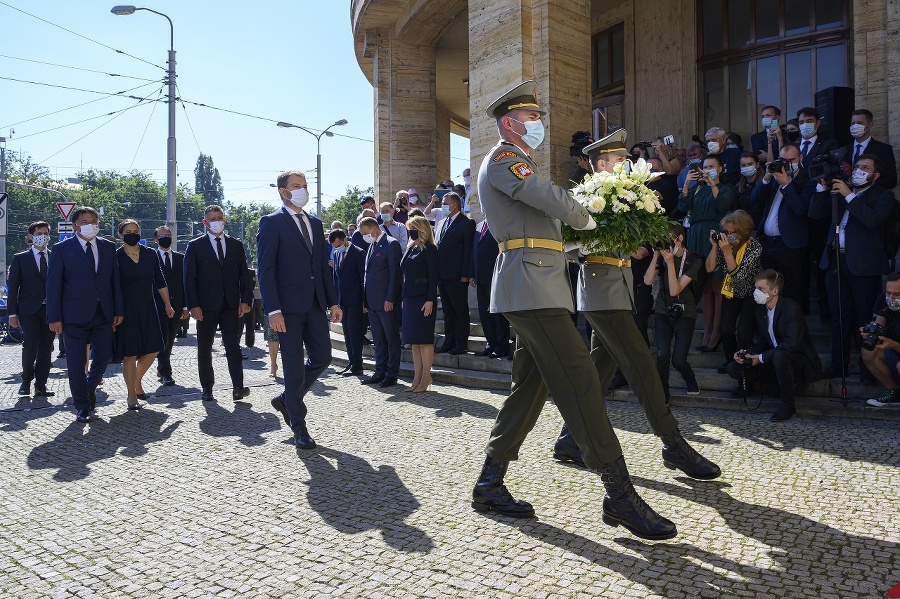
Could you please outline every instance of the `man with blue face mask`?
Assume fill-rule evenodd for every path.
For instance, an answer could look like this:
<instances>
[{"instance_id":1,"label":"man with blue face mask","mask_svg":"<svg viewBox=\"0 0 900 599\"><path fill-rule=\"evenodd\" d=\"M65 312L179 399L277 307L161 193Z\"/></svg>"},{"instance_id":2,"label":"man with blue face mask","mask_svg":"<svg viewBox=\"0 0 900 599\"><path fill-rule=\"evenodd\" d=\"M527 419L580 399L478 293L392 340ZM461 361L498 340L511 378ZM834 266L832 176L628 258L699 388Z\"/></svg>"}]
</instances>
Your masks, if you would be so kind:
<instances>
[{"instance_id":1,"label":"man with blue face mask","mask_svg":"<svg viewBox=\"0 0 900 599\"><path fill-rule=\"evenodd\" d=\"M873 323L881 327L873 333L861 328L860 333L865 340L872 337L869 343L864 342L863 348L861 352L864 363L872 374L887 390L877 398L867 400L868 404L877 407L900 406L900 271L891 273L886 279L884 295L879 297L875 305Z\"/></svg>"},{"instance_id":2,"label":"man with blue face mask","mask_svg":"<svg viewBox=\"0 0 900 599\"><path fill-rule=\"evenodd\" d=\"M813 160L818 156L825 155L838 147L837 141L819 135L820 120L821 116L818 110L813 107L804 107L797 111L797 117L801 138L798 143L802 156L803 169L808 169Z\"/></svg>"},{"instance_id":3,"label":"man with blue face mask","mask_svg":"<svg viewBox=\"0 0 900 599\"><path fill-rule=\"evenodd\" d=\"M381 228L387 234L397 240L400 244L401 248L405 251L408 240L408 235L406 227L402 224L397 222L394 217L396 212L391 202L383 202L380 207Z\"/></svg>"},{"instance_id":4,"label":"man with blue face mask","mask_svg":"<svg viewBox=\"0 0 900 599\"><path fill-rule=\"evenodd\" d=\"M872 112L866 109L857 109L851 115L849 129L853 142L841 148L843 153L843 160L852 165L862 154L871 154L876 156L881 160L883 167L883 174L879 179L880 186L887 189L894 189L897 184L897 169L893 147L886 143L873 139L872 132L874 125L874 118Z\"/></svg>"}]
</instances>

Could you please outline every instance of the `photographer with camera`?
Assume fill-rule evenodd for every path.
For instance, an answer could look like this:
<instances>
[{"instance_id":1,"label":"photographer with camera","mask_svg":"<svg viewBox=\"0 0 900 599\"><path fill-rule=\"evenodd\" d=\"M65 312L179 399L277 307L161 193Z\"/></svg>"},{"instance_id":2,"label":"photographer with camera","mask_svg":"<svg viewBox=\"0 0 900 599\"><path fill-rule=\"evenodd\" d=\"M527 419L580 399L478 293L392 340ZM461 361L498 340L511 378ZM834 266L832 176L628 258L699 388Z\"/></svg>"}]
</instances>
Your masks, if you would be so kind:
<instances>
[{"instance_id":1,"label":"photographer with camera","mask_svg":"<svg viewBox=\"0 0 900 599\"><path fill-rule=\"evenodd\" d=\"M830 378L848 374L851 339L859 340L855 330L869 322L870 312L881 289L881 277L888 272L888 259L883 230L885 222L895 208L896 201L891 191L878 186L882 168L880 160L873 155L863 154L855 162L849 184L837 177L830 181L826 178L819 182L808 212L811 218L833 217L819 265L827 274L827 289L832 321L831 364L826 373ZM863 380L868 378L865 366L860 359ZM835 240L835 228L839 232ZM838 202L834 211L833 202ZM838 262L834 259L837 250Z\"/></svg>"},{"instance_id":2,"label":"photographer with camera","mask_svg":"<svg viewBox=\"0 0 900 599\"><path fill-rule=\"evenodd\" d=\"M726 272L722 287L721 320L719 330L724 348L725 363L719 368L719 373L724 374L732 357L739 347L745 347L752 342L754 326L754 307L753 300L754 278L760 270L760 261L762 250L758 241L750 237L753 227L752 217L743 210L737 210L724 216L719 224L719 230L710 232L711 249L705 260L705 268L708 273L715 271Z\"/></svg>"},{"instance_id":3,"label":"photographer with camera","mask_svg":"<svg viewBox=\"0 0 900 599\"><path fill-rule=\"evenodd\" d=\"M395 200L393 204L394 210L393 220L399 224L405 225L409 217L408 213L409 209L409 193L405 190L396 191Z\"/></svg>"},{"instance_id":4,"label":"photographer with camera","mask_svg":"<svg viewBox=\"0 0 900 599\"><path fill-rule=\"evenodd\" d=\"M686 181L689 173L693 167L701 167L704 159L707 154L707 150L705 146L696 142L689 145L686 151L686 156L685 165L678 174L676 181L679 189L682 188ZM692 188L695 187L697 183L693 180L688 187Z\"/></svg>"},{"instance_id":5,"label":"photographer with camera","mask_svg":"<svg viewBox=\"0 0 900 599\"><path fill-rule=\"evenodd\" d=\"M701 267L701 256L688 251L685 245L685 230L682 225L674 223L669 227L673 243L672 247L655 251L643 281L648 288L659 274L660 285L655 308L655 326L656 364L667 404L670 398L669 375L669 361L686 382L687 395L699 395L699 387L694 373L687 359L696 321L696 303L692 283L699 278ZM674 337L674 350L671 344Z\"/></svg>"},{"instance_id":6,"label":"photographer with camera","mask_svg":"<svg viewBox=\"0 0 900 599\"><path fill-rule=\"evenodd\" d=\"M815 192L815 183L810 181L801 163L801 153L797 146L786 143L779 152L780 158L767 164L766 173L751 194L752 204L761 207L762 215L760 219L759 238L762 248L762 267L776 270L784 274L786 283L782 294L801 302L804 282L803 269L809 243L809 234L806 221L810 201Z\"/></svg>"},{"instance_id":7,"label":"photographer with camera","mask_svg":"<svg viewBox=\"0 0 900 599\"><path fill-rule=\"evenodd\" d=\"M859 330L863 338L861 354L864 363L872 375L887 389L880 397L867 400L869 405L880 407L891 405L895 406L900 405L900 271L891 273L886 279L884 296L879 297L875 305L873 322Z\"/></svg>"},{"instance_id":8,"label":"photographer with camera","mask_svg":"<svg viewBox=\"0 0 900 599\"><path fill-rule=\"evenodd\" d=\"M795 301L780 294L785 278L777 271L766 269L756 275L753 297L756 303L755 316L757 331L757 344L736 351L727 370L729 375L744 385L742 392L751 393L755 381L776 382L780 393L781 404L771 416L770 421L777 422L788 420L795 414L794 397L794 384L814 380L821 370L821 363L813 345L800 305Z\"/></svg>"}]
</instances>

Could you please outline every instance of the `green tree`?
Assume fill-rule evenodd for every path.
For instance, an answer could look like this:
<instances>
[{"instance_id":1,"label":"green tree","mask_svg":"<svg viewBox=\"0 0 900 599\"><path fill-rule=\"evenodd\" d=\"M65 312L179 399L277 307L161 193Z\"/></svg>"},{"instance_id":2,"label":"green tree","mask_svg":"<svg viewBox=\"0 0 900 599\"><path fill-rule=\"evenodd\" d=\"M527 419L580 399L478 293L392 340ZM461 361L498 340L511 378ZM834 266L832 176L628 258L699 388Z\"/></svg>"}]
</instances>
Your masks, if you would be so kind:
<instances>
[{"instance_id":1,"label":"green tree","mask_svg":"<svg viewBox=\"0 0 900 599\"><path fill-rule=\"evenodd\" d=\"M240 239L244 244L250 264L257 259L257 250L256 235L258 230L259 222L262 217L275 211L276 207L272 204L253 202L246 204L236 204L226 201L223 206L226 216L229 235Z\"/></svg>"},{"instance_id":2,"label":"green tree","mask_svg":"<svg viewBox=\"0 0 900 599\"><path fill-rule=\"evenodd\" d=\"M352 187L348 186L344 194L323 210L323 223L327 231L333 221L339 221L346 227L350 223L355 223L360 211L359 201L362 197L368 195L375 195L373 186L363 190L356 186Z\"/></svg>"},{"instance_id":3,"label":"green tree","mask_svg":"<svg viewBox=\"0 0 900 599\"><path fill-rule=\"evenodd\" d=\"M201 153L198 157L194 172L195 174L195 192L201 195L206 205L221 203L224 199L224 191L218 169L214 165L213 160L211 156Z\"/></svg>"},{"instance_id":4,"label":"green tree","mask_svg":"<svg viewBox=\"0 0 900 599\"><path fill-rule=\"evenodd\" d=\"M12 183L19 183L51 189L57 189L67 196L71 195L61 182L55 181L50 177L47 169L33 162L29 156L18 152L6 151L7 168L6 179L11 183L5 188L9 196L5 206L8 212L8 233L6 240L7 264L11 261L13 254L26 249L27 228L30 223L40 220L50 222L52 234L56 232L56 222L62 219L55 203L63 199L56 193L21 187Z\"/></svg>"}]
</instances>

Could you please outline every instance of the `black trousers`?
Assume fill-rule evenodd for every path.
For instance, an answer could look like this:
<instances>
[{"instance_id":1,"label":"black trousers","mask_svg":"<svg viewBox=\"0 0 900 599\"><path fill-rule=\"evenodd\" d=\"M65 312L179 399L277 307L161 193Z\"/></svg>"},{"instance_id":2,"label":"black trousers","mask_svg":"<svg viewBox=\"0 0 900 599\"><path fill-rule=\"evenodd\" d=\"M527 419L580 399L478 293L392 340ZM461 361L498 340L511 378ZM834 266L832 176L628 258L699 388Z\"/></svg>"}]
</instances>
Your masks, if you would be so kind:
<instances>
[{"instance_id":1,"label":"black trousers","mask_svg":"<svg viewBox=\"0 0 900 599\"><path fill-rule=\"evenodd\" d=\"M500 313L491 313L489 309L490 303L490 283L486 282L476 287L479 315L487 343L487 347L500 356L509 355L510 327L508 320Z\"/></svg>"},{"instance_id":2,"label":"black trousers","mask_svg":"<svg viewBox=\"0 0 900 599\"><path fill-rule=\"evenodd\" d=\"M19 315L20 324L24 335L24 341L22 351L22 382L29 385L33 379L36 383L36 387L45 388L51 366L51 357L55 335L48 327L46 316L46 306L42 305L38 312L30 316Z\"/></svg>"},{"instance_id":3,"label":"black trousers","mask_svg":"<svg viewBox=\"0 0 900 599\"><path fill-rule=\"evenodd\" d=\"M90 322L77 324L62 322L65 335L66 363L71 395L76 410L84 409L89 406L88 395L95 390L102 377L111 358L113 339L112 323L106 318L98 302L94 317ZM84 367L87 356L87 344L91 345L92 358L87 378L84 373Z\"/></svg>"},{"instance_id":4,"label":"black trousers","mask_svg":"<svg viewBox=\"0 0 900 599\"><path fill-rule=\"evenodd\" d=\"M832 315L831 369L835 369L839 366L846 371L849 364L851 347L859 348L862 340L857 329L871 321L875 300L882 291L881 276L855 276L848 271L845 254L840 254L840 282L835 268L831 267L828 273L827 284L830 310ZM840 311L838 307L838 293L840 293ZM832 256L831 263L835 262ZM841 336L843 331L843 344Z\"/></svg>"},{"instance_id":5,"label":"black trousers","mask_svg":"<svg viewBox=\"0 0 900 599\"><path fill-rule=\"evenodd\" d=\"M669 361L671 360L672 365L687 382L693 381L697 378L688 361L688 356L697 318L681 316L674 322L665 315L656 314L655 321L656 365L666 398L670 396L669 377ZM674 336L674 350L672 346L672 340Z\"/></svg>"},{"instance_id":6,"label":"black trousers","mask_svg":"<svg viewBox=\"0 0 900 599\"><path fill-rule=\"evenodd\" d=\"M653 311L654 303L652 292L652 287L647 285L635 278L633 285L635 310L634 317L637 327L645 343L649 346L648 327L649 317Z\"/></svg>"},{"instance_id":7,"label":"black trousers","mask_svg":"<svg viewBox=\"0 0 900 599\"><path fill-rule=\"evenodd\" d=\"M454 349L467 351L470 323L468 303L468 284L457 280L440 279L439 285L444 317L445 337L443 347L447 349Z\"/></svg>"},{"instance_id":8,"label":"black trousers","mask_svg":"<svg viewBox=\"0 0 900 599\"><path fill-rule=\"evenodd\" d=\"M362 369L363 365L362 352L363 344L363 340L368 324L368 317L363 313L361 304L351 305L342 304L341 309L343 314L342 325L349 364L352 370L357 370Z\"/></svg>"},{"instance_id":9,"label":"black trousers","mask_svg":"<svg viewBox=\"0 0 900 599\"><path fill-rule=\"evenodd\" d=\"M305 395L321 374L330 364L332 355L327 316L324 309L314 307L304 314L291 313L283 314L285 323L285 332L278 332L279 348L284 366L285 389L282 396L289 418L289 426L295 434L301 431L306 425L307 408L303 399ZM304 356L304 346L307 352Z\"/></svg>"},{"instance_id":10,"label":"black trousers","mask_svg":"<svg viewBox=\"0 0 900 599\"><path fill-rule=\"evenodd\" d=\"M181 325L181 312L179 309L173 318L168 318L165 312L159 313L159 320L164 343L164 349L157 354L157 372L160 377L165 376L172 377L171 355L176 335Z\"/></svg>"},{"instance_id":11,"label":"black trousers","mask_svg":"<svg viewBox=\"0 0 900 599\"><path fill-rule=\"evenodd\" d=\"M215 381L215 377L212 362L212 346L217 328L221 329L222 338L225 348L230 378L235 389L243 388L243 372L242 355L239 342L241 331L241 323L236 308L222 308L218 310L203 310L203 320L197 321L198 372L202 390L211 392Z\"/></svg>"},{"instance_id":12,"label":"black trousers","mask_svg":"<svg viewBox=\"0 0 900 599\"><path fill-rule=\"evenodd\" d=\"M245 345L252 348L255 344L255 305L257 301L255 299L251 301L251 308L249 312L243 316L245 341Z\"/></svg>"},{"instance_id":13,"label":"black trousers","mask_svg":"<svg viewBox=\"0 0 900 599\"><path fill-rule=\"evenodd\" d=\"M745 298L731 298L723 297L722 302L720 331L726 363L732 361L734 355L739 349L748 348L753 341L755 329L755 302L752 296Z\"/></svg>"},{"instance_id":14,"label":"black trousers","mask_svg":"<svg viewBox=\"0 0 900 599\"><path fill-rule=\"evenodd\" d=\"M785 351L776 348L773 355L768 362L755 367L743 367L734 361L727 366L727 373L733 378L740 381L744 376L748 382L761 381L771 383L777 382L782 403L793 406L795 392L794 387L796 383L810 380L814 375L807 366L807 363L802 354Z\"/></svg>"},{"instance_id":15,"label":"black trousers","mask_svg":"<svg viewBox=\"0 0 900 599\"><path fill-rule=\"evenodd\" d=\"M773 269L781 273L784 277L784 284L781 295L792 298L803 306L808 306L809 271L808 264L809 248L788 248L780 237L761 236L759 240L762 246L761 265L763 269ZM804 294L806 303L804 304Z\"/></svg>"}]
</instances>

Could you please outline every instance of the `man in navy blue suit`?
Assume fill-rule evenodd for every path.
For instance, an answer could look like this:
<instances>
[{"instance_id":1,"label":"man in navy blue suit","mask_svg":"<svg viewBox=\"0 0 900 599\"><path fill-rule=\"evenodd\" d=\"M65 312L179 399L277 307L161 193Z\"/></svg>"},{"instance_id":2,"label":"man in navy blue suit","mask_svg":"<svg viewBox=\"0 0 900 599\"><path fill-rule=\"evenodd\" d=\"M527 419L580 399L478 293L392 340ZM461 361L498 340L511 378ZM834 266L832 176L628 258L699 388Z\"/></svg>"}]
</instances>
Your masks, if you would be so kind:
<instances>
[{"instance_id":1,"label":"man in navy blue suit","mask_svg":"<svg viewBox=\"0 0 900 599\"><path fill-rule=\"evenodd\" d=\"M399 328L402 273L400 267L402 252L399 242L385 233L374 218L368 217L360 221L359 228L366 242L370 244L366 259L364 282L364 308L367 310L375 349L375 370L373 375L360 382L364 384L378 384L381 388L389 387L396 384L400 365L400 339Z\"/></svg>"},{"instance_id":2,"label":"man in navy blue suit","mask_svg":"<svg viewBox=\"0 0 900 599\"><path fill-rule=\"evenodd\" d=\"M47 318L50 330L57 334L65 332L65 346L69 383L78 422L90 422L95 416L96 388L110 360L114 328L122 322L124 310L114 243L97 236L99 217L95 208L79 207L71 214L76 235L55 245L49 259L47 282ZM91 344L93 357L88 375L84 375L87 343Z\"/></svg>"},{"instance_id":3,"label":"man in navy blue suit","mask_svg":"<svg viewBox=\"0 0 900 599\"><path fill-rule=\"evenodd\" d=\"M802 276L809 240L807 217L810 202L815 192L815 182L811 182L802 166L800 149L792 144L785 144L780 151L780 158L788 165L773 171L768 167L765 176L751 192L752 203L763 206L759 230L759 240L762 246L762 267L783 273L784 283L781 295L802 303L802 289L809 280Z\"/></svg>"},{"instance_id":4,"label":"man in navy blue suit","mask_svg":"<svg viewBox=\"0 0 900 599\"><path fill-rule=\"evenodd\" d=\"M334 279L338 302L343 313L342 325L348 358L348 363L340 373L343 377L363 374L362 352L363 338L367 325L363 311L363 292L366 252L350 242L343 230L335 229L329 235L329 242L333 248L333 263Z\"/></svg>"},{"instance_id":5,"label":"man in navy blue suit","mask_svg":"<svg viewBox=\"0 0 900 599\"><path fill-rule=\"evenodd\" d=\"M844 160L850 164L854 163L858 157L864 154L875 155L881 161L883 173L879 178L878 186L888 190L896 187L898 179L896 163L892 146L886 143L873 139L871 133L874 126L874 118L872 112L866 109L859 109L852 112L850 124L850 133L854 139L853 143L843 147Z\"/></svg>"},{"instance_id":6,"label":"man in navy blue suit","mask_svg":"<svg viewBox=\"0 0 900 599\"><path fill-rule=\"evenodd\" d=\"M32 239L32 247L14 256L9 268L7 305L9 326L22 328L24 336L22 352L22 382L18 395L31 395L31 381L35 380L35 396L52 396L56 394L47 390L46 385L51 365L54 335L47 325L46 310L46 280L48 272L49 242L49 222L39 221L29 225L28 232Z\"/></svg>"},{"instance_id":7,"label":"man in navy blue suit","mask_svg":"<svg viewBox=\"0 0 900 599\"><path fill-rule=\"evenodd\" d=\"M821 256L820 266L827 274L827 288L832 317L832 336L831 365L826 371L826 376L835 377L847 374L851 339L857 347L862 340L857 330L869 322L875 300L881 292L881 277L888 272L888 258L884 243L883 225L897 204L892 192L879 186L882 166L879 159L873 155L863 153L854 164L850 185L838 179L834 180L830 189L819 183L809 210L812 218L828 218L832 213L832 201L838 202L837 223L832 220L824 251ZM864 378L869 374L860 360L861 370ZM839 265L835 260L835 248L839 257ZM835 239L835 228L839 228L838 239Z\"/></svg>"},{"instance_id":8,"label":"man in navy blue suit","mask_svg":"<svg viewBox=\"0 0 900 599\"><path fill-rule=\"evenodd\" d=\"M447 216L436 224L435 231L438 251L439 285L442 308L444 317L445 337L444 343L436 349L436 353L449 353L453 355L460 355L467 352L470 322L468 300L468 287L472 264L471 259L472 246L474 238L475 223L462 213L462 201L458 194L450 192L444 195L442 201L447 210Z\"/></svg>"},{"instance_id":9,"label":"man in navy blue suit","mask_svg":"<svg viewBox=\"0 0 900 599\"><path fill-rule=\"evenodd\" d=\"M501 358L509 357L510 324L501 313L490 313L490 304L491 284L499 251L499 246L490 231L488 222L485 220L477 225L473 241L472 262L470 285L476 288L479 314L486 341L486 348L474 355Z\"/></svg>"},{"instance_id":10,"label":"man in navy blue suit","mask_svg":"<svg viewBox=\"0 0 900 599\"><path fill-rule=\"evenodd\" d=\"M332 271L328 264L328 249L321 220L307 214L302 208L310 201L305 175L297 171L287 171L277 177L277 186L284 207L261 218L257 235L258 251L258 278L261 295L271 328L278 333L284 367L285 391L270 402L282 415L293 433L296 446L302 449L316 448L315 442L308 432L306 421L307 407L302 399L318 377L330 365L332 354L326 310L330 309L332 322L341 322L342 311L337 302Z\"/></svg>"}]
</instances>

